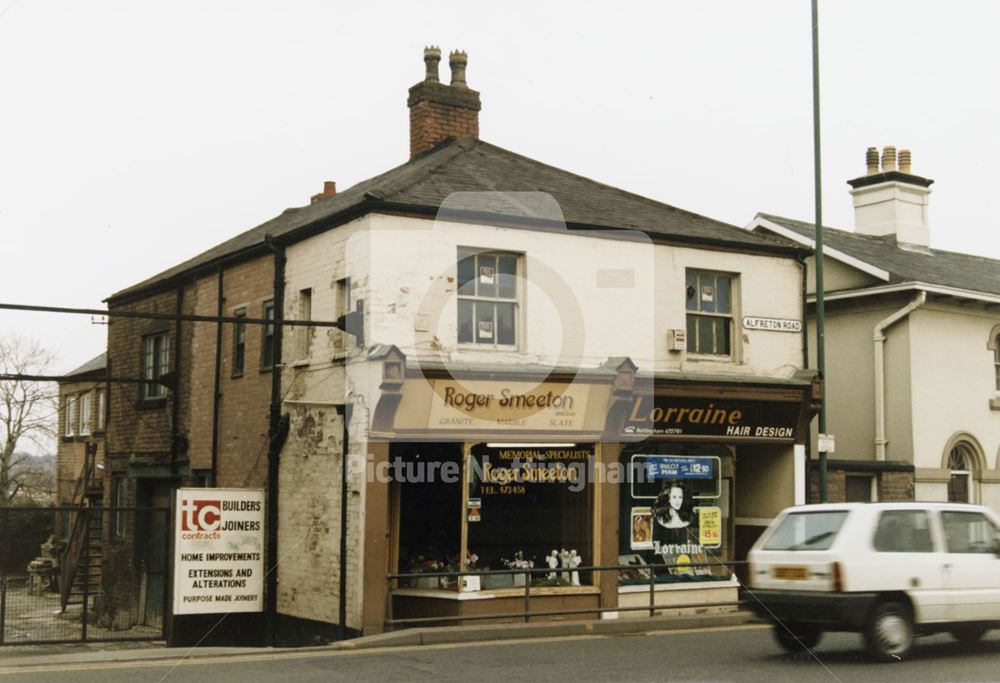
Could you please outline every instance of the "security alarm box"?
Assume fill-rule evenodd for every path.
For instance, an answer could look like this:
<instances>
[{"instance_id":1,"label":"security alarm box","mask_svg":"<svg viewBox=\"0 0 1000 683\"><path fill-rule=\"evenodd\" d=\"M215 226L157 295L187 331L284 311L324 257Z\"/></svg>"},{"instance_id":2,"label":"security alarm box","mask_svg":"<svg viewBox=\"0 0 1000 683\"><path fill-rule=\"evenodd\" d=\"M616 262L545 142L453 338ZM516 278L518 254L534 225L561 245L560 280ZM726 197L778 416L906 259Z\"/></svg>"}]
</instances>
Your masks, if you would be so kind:
<instances>
[{"instance_id":1,"label":"security alarm box","mask_svg":"<svg viewBox=\"0 0 1000 683\"><path fill-rule=\"evenodd\" d=\"M680 329L672 329L667 332L668 351L686 351L686 330Z\"/></svg>"}]
</instances>

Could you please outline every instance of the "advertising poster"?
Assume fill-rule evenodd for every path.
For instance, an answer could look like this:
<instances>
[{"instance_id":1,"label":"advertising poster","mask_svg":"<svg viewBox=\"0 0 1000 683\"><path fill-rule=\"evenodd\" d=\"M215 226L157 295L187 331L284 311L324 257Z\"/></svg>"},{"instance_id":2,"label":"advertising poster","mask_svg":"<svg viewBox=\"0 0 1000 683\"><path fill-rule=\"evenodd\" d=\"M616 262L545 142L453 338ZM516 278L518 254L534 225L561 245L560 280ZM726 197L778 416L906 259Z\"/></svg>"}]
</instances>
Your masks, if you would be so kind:
<instances>
[{"instance_id":1,"label":"advertising poster","mask_svg":"<svg viewBox=\"0 0 1000 683\"><path fill-rule=\"evenodd\" d=\"M704 547L717 548L721 546L722 538L722 516L720 507L701 507L696 510L698 514L699 522L699 544Z\"/></svg>"},{"instance_id":2,"label":"advertising poster","mask_svg":"<svg viewBox=\"0 0 1000 683\"><path fill-rule=\"evenodd\" d=\"M653 549L652 528L653 520L652 509L649 507L633 507L631 510L631 523L630 548L633 550L646 550Z\"/></svg>"},{"instance_id":3,"label":"advertising poster","mask_svg":"<svg viewBox=\"0 0 1000 683\"><path fill-rule=\"evenodd\" d=\"M174 615L231 612L263 612L264 568L264 492L260 490L198 488L176 490L174 578Z\"/></svg>"}]
</instances>

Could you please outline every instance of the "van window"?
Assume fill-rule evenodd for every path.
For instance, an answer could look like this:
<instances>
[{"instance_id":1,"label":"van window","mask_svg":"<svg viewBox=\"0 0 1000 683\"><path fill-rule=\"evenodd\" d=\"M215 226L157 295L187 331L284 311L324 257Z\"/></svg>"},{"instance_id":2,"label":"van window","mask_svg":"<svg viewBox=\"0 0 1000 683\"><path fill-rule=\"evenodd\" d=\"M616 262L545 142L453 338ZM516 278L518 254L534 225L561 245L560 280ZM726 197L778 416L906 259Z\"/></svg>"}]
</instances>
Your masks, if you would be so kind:
<instances>
[{"instance_id":1,"label":"van window","mask_svg":"<svg viewBox=\"0 0 1000 683\"><path fill-rule=\"evenodd\" d=\"M789 513L779 524L763 547L764 550L783 550L787 551L804 550L825 550L831 547L848 513L847 511L824 511L820 512Z\"/></svg>"},{"instance_id":2,"label":"van window","mask_svg":"<svg viewBox=\"0 0 1000 683\"><path fill-rule=\"evenodd\" d=\"M881 552L934 552L933 543L930 530L928 515L926 511L913 510L889 510L880 514L874 537L873 544L875 550Z\"/></svg>"},{"instance_id":3,"label":"van window","mask_svg":"<svg viewBox=\"0 0 1000 683\"><path fill-rule=\"evenodd\" d=\"M997 529L989 519L981 513L971 512L943 511L941 514L948 553L996 553L998 549L998 536Z\"/></svg>"}]
</instances>

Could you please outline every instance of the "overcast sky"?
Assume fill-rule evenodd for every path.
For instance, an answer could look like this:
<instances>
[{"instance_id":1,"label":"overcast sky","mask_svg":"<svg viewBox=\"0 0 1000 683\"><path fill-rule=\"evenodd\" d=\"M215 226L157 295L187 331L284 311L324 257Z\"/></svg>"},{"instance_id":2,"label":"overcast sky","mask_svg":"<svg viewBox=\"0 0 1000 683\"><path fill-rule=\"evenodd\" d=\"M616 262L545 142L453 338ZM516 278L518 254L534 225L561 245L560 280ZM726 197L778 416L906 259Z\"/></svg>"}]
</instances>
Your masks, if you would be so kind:
<instances>
[{"instance_id":1,"label":"overcast sky","mask_svg":"<svg viewBox=\"0 0 1000 683\"><path fill-rule=\"evenodd\" d=\"M172 266L293 206L301 206L330 179L342 189L408 159L407 88L423 77L422 48L428 44L469 51L468 83L482 93L481 138L561 168L742 227L760 210L812 221L813 177L809 0L660 1L655 3L435 2L148 2L0 0L0 301L96 308L107 295ZM931 246L1000 258L1000 228L997 217L1000 100L998 96L1000 3L991 0L820 0L824 223L850 229L854 218L845 180L864 174L865 147L891 145L913 151L913 173L936 179L930 204ZM0 313L0 330L35 336L59 355L56 371L70 370L103 350L107 330L80 316Z\"/></svg>"}]
</instances>

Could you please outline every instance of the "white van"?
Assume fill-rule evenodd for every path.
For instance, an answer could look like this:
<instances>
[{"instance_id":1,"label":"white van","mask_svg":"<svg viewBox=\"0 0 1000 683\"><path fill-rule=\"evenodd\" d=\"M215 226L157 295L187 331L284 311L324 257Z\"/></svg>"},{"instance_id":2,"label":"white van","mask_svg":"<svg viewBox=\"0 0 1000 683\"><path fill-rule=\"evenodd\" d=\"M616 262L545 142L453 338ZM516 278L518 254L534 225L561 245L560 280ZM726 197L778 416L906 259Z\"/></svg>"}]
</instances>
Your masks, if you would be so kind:
<instances>
[{"instance_id":1,"label":"white van","mask_svg":"<svg viewBox=\"0 0 1000 683\"><path fill-rule=\"evenodd\" d=\"M815 647L824 631L862 631L867 647L877 657L887 661L900 660L910 652L915 635L949 632L960 641L975 642L990 628L1000 628L1000 516L988 508L964 503L889 503L823 504L788 508L775 519L749 552L750 608L773 624L776 641L789 652Z\"/></svg>"}]
</instances>

